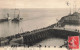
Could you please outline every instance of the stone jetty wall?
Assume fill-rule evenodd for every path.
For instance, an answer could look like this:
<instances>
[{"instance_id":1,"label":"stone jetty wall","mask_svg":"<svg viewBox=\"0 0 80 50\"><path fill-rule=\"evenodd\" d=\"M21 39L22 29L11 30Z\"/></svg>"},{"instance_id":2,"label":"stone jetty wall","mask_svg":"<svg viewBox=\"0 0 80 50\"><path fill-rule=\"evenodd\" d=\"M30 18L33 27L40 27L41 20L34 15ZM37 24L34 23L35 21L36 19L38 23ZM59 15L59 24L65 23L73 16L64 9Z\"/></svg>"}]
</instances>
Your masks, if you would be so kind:
<instances>
[{"instance_id":1,"label":"stone jetty wall","mask_svg":"<svg viewBox=\"0 0 80 50\"><path fill-rule=\"evenodd\" d=\"M64 30L52 29L48 29L43 31L42 31L34 33L35 34L30 34L23 36L24 45L25 44L31 46L45 39L52 37L62 38L67 39L69 35L70 36L79 36L79 33L77 32L68 31Z\"/></svg>"}]
</instances>

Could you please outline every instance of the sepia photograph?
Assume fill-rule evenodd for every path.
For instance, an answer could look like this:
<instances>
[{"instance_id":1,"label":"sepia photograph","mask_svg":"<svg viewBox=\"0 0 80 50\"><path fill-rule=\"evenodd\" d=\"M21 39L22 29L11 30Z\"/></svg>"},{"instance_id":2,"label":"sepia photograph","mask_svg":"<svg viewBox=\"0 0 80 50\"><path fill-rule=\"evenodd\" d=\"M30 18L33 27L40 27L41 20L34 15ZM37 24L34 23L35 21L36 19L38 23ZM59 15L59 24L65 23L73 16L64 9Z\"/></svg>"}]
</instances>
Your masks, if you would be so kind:
<instances>
[{"instance_id":1,"label":"sepia photograph","mask_svg":"<svg viewBox=\"0 0 80 50\"><path fill-rule=\"evenodd\" d=\"M18 50L22 49L19 47L23 47L28 49L26 50L52 50L50 49L55 50L71 50L75 49L73 50L80 49L80 43L79 45L80 41L80 6L79 4L80 0L0 0L0 47L8 47L15 48L15 47L19 48ZM0 49L3 50L12 50L7 48L5 49ZM17 50L16 48L15 50ZM24 50L23 48L22 50ZM43 48L45 49L42 49Z\"/></svg>"}]
</instances>

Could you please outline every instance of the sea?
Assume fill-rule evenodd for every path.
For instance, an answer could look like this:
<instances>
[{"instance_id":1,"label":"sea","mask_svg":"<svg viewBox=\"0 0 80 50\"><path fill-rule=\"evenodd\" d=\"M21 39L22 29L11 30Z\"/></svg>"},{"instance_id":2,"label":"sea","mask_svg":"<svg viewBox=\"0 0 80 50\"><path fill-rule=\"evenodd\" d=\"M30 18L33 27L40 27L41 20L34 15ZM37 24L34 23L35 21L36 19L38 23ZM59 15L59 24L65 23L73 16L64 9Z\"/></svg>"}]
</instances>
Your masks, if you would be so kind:
<instances>
[{"instance_id":1,"label":"sea","mask_svg":"<svg viewBox=\"0 0 80 50\"><path fill-rule=\"evenodd\" d=\"M0 37L5 37L13 35L27 31L30 31L42 28L46 27L58 22L62 17L68 15L70 13L69 9L65 8L29 8L25 9L0 9L0 19L3 19L7 17L7 14L9 14L9 17L12 19L18 16L18 14L21 16L19 17L24 19L19 22L14 22L10 21L2 22L0 24ZM64 39L56 38L49 38L51 39L46 39L35 45L36 46L40 44L44 46L46 45L49 46L59 46L64 44ZM80 26L68 25L65 26L65 27L74 29L77 28L79 29ZM20 14L18 13L20 12Z\"/></svg>"}]
</instances>

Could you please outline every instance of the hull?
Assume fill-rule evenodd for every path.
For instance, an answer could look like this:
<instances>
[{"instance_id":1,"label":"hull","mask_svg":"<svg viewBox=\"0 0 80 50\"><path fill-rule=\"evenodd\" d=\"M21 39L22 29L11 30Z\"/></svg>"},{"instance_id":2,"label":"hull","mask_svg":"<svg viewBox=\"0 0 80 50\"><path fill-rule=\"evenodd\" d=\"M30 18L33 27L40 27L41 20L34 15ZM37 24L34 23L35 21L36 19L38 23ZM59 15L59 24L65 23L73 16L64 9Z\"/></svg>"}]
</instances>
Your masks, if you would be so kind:
<instances>
[{"instance_id":1,"label":"hull","mask_svg":"<svg viewBox=\"0 0 80 50\"><path fill-rule=\"evenodd\" d=\"M19 22L20 20L16 18L15 18L11 21Z\"/></svg>"},{"instance_id":2,"label":"hull","mask_svg":"<svg viewBox=\"0 0 80 50\"><path fill-rule=\"evenodd\" d=\"M4 22L9 20L8 19L0 19L0 22Z\"/></svg>"}]
</instances>

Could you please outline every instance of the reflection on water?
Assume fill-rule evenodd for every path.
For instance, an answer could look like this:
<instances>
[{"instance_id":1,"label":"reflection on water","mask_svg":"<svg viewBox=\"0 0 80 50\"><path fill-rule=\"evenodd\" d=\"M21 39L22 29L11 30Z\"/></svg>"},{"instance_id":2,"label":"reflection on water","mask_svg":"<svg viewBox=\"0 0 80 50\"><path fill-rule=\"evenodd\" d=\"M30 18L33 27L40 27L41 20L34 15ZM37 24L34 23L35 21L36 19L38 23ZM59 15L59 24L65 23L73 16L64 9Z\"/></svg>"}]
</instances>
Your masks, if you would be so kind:
<instances>
[{"instance_id":1,"label":"reflection on water","mask_svg":"<svg viewBox=\"0 0 80 50\"><path fill-rule=\"evenodd\" d=\"M19 23L16 23L9 21L7 22L0 23L0 36L4 37L5 36L13 35L19 32Z\"/></svg>"}]
</instances>

